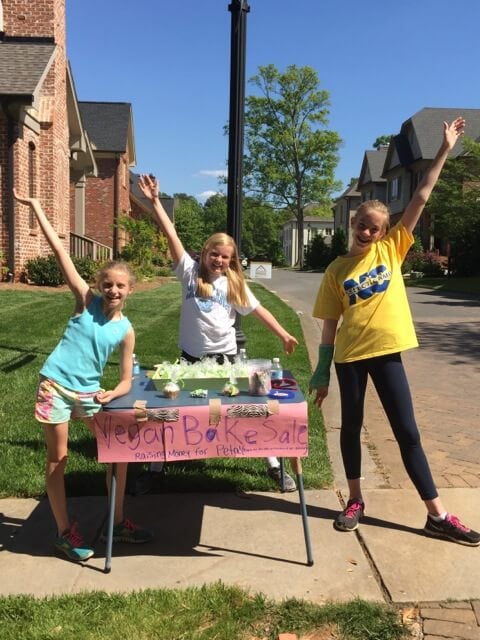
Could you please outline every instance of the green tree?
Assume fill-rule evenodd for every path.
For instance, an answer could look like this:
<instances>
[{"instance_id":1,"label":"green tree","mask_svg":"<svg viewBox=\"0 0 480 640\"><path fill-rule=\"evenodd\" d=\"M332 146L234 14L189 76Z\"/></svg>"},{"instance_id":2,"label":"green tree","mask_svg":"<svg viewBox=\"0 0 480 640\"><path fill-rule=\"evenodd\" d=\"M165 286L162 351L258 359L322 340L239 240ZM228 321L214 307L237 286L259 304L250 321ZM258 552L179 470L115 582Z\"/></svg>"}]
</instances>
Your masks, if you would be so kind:
<instances>
[{"instance_id":1,"label":"green tree","mask_svg":"<svg viewBox=\"0 0 480 640\"><path fill-rule=\"evenodd\" d=\"M227 232L227 197L223 194L216 194L207 199L203 207L204 229L207 237L218 232Z\"/></svg>"},{"instance_id":2,"label":"green tree","mask_svg":"<svg viewBox=\"0 0 480 640\"><path fill-rule=\"evenodd\" d=\"M432 217L436 237L441 236L449 240L453 269L456 275L475 275L480 274L480 261L478 257L480 253L480 144L465 137L463 141L465 152L464 156L447 160L439 180L429 200L427 209Z\"/></svg>"},{"instance_id":3,"label":"green tree","mask_svg":"<svg viewBox=\"0 0 480 640\"><path fill-rule=\"evenodd\" d=\"M282 246L280 238L281 232L282 218L271 206L251 197L245 197L243 200L242 213L242 240L241 249L243 253L251 259L261 259L270 261L275 265L283 264L285 260Z\"/></svg>"},{"instance_id":4,"label":"green tree","mask_svg":"<svg viewBox=\"0 0 480 640\"><path fill-rule=\"evenodd\" d=\"M373 144L373 148L377 149L382 146L388 146L393 136L392 134L388 135L385 134L377 137Z\"/></svg>"},{"instance_id":5,"label":"green tree","mask_svg":"<svg viewBox=\"0 0 480 640\"><path fill-rule=\"evenodd\" d=\"M345 233L342 228L336 229L332 239L331 248L330 246L331 260L332 260L339 256L346 254L348 250Z\"/></svg>"},{"instance_id":6,"label":"green tree","mask_svg":"<svg viewBox=\"0 0 480 640\"><path fill-rule=\"evenodd\" d=\"M308 268L313 269L323 269L328 265L331 260L331 255L330 248L325 243L325 241L322 235L318 234L312 240L307 249L305 261Z\"/></svg>"},{"instance_id":7,"label":"green tree","mask_svg":"<svg viewBox=\"0 0 480 640\"><path fill-rule=\"evenodd\" d=\"M164 239L161 238L157 228L151 220L146 218L136 219L126 215L121 215L118 220L118 226L127 232L129 240L122 249L121 254L122 259L130 261L142 276L151 276L154 272L154 263L161 264L165 262L166 256L166 245Z\"/></svg>"},{"instance_id":8,"label":"green tree","mask_svg":"<svg viewBox=\"0 0 480 640\"><path fill-rule=\"evenodd\" d=\"M205 232L203 217L203 209L199 202L192 196L181 194L181 196L177 195L179 199L179 203L175 210L175 226L178 234L186 250L193 252L200 252L207 236Z\"/></svg>"},{"instance_id":9,"label":"green tree","mask_svg":"<svg viewBox=\"0 0 480 640\"><path fill-rule=\"evenodd\" d=\"M295 215L298 227L298 246L299 266L303 265L303 208L308 202L328 203L332 193L340 188L339 183L335 182L334 173L338 160L338 151L341 141L337 133L327 129L329 110L329 92L319 89L319 78L314 68L291 65L282 73L273 65L259 67L258 74L249 80L261 94L246 97L245 124L245 188L247 192L268 202L277 208L287 208Z\"/></svg>"}]
</instances>

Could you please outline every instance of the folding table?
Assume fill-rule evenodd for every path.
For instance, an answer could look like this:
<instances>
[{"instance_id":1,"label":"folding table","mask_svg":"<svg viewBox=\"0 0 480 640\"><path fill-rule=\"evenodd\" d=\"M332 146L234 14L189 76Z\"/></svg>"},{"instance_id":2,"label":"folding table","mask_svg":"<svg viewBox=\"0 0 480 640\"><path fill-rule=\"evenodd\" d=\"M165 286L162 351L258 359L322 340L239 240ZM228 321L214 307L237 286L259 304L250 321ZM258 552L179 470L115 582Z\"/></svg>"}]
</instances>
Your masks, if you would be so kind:
<instances>
[{"instance_id":1,"label":"folding table","mask_svg":"<svg viewBox=\"0 0 480 640\"><path fill-rule=\"evenodd\" d=\"M221 457L261 457L276 456L280 457L282 485L284 477L284 457L290 458L293 470L296 474L308 566L312 566L313 562L304 492L301 458L308 455L308 415L307 404L292 375L286 370L283 384L268 396L253 396L242 390L238 396L228 397L217 391L209 390L207 398L192 398L189 391L182 390L176 399L167 399L155 386L145 369L134 379L130 393L114 400L94 417L99 462L112 464L112 476L109 503L105 572L111 571L114 512L116 488L116 462L163 462Z\"/></svg>"}]
</instances>

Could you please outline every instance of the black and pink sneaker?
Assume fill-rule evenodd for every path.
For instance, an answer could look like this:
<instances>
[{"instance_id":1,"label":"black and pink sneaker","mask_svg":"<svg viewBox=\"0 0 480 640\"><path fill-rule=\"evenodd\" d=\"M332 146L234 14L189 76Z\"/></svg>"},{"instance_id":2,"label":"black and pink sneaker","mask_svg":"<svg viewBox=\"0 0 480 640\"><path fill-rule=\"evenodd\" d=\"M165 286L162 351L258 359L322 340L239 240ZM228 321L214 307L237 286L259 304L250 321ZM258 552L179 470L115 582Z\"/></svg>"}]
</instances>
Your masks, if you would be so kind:
<instances>
[{"instance_id":1,"label":"black and pink sneaker","mask_svg":"<svg viewBox=\"0 0 480 640\"><path fill-rule=\"evenodd\" d=\"M348 501L346 508L337 516L334 522L335 529L342 531L352 531L357 530L360 519L364 514L365 504L361 501L354 499Z\"/></svg>"},{"instance_id":2,"label":"black and pink sneaker","mask_svg":"<svg viewBox=\"0 0 480 640\"><path fill-rule=\"evenodd\" d=\"M448 513L445 519L437 522L428 515L424 530L427 535L444 539L468 546L480 546L480 533L469 528L460 522L459 518Z\"/></svg>"}]
</instances>

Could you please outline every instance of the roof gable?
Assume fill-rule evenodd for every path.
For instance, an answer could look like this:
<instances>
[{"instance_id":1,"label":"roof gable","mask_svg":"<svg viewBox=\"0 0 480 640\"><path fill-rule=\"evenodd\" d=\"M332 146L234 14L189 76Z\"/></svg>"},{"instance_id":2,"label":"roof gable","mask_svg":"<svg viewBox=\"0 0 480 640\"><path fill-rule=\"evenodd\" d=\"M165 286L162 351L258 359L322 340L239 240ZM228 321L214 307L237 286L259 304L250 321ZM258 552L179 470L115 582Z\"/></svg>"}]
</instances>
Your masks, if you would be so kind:
<instances>
[{"instance_id":1,"label":"roof gable","mask_svg":"<svg viewBox=\"0 0 480 640\"><path fill-rule=\"evenodd\" d=\"M135 164L135 153L133 141L133 123L131 103L109 102L91 102L79 101L79 107L82 121L87 131L94 150L100 152L123 153L128 151L131 163Z\"/></svg>"},{"instance_id":2,"label":"roof gable","mask_svg":"<svg viewBox=\"0 0 480 640\"><path fill-rule=\"evenodd\" d=\"M56 45L51 43L7 42L0 42L0 95L9 96L23 97L28 104L33 104L38 96L39 90L50 68L56 53Z\"/></svg>"}]
</instances>

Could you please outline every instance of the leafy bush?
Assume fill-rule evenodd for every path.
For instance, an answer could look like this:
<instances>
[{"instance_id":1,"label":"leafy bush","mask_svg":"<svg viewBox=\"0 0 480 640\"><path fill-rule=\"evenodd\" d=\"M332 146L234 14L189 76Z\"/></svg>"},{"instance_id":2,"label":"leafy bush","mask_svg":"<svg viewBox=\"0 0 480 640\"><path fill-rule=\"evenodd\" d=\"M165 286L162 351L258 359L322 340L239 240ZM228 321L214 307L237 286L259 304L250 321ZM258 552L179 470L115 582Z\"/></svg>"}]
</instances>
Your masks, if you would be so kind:
<instances>
[{"instance_id":1,"label":"leafy bush","mask_svg":"<svg viewBox=\"0 0 480 640\"><path fill-rule=\"evenodd\" d=\"M313 238L307 249L305 259L305 267L312 269L323 269L332 261L330 248L326 245L323 237L319 234Z\"/></svg>"},{"instance_id":2,"label":"leafy bush","mask_svg":"<svg viewBox=\"0 0 480 640\"><path fill-rule=\"evenodd\" d=\"M95 281L96 275L99 269L100 265L96 262L89 256L83 257L72 257L72 260L79 274L86 282L90 283Z\"/></svg>"},{"instance_id":3,"label":"leafy bush","mask_svg":"<svg viewBox=\"0 0 480 640\"><path fill-rule=\"evenodd\" d=\"M407 255L402 267L402 272L416 271L421 272L428 277L438 277L443 275L444 271L441 260L437 253L433 251L421 251L411 250Z\"/></svg>"},{"instance_id":4,"label":"leafy bush","mask_svg":"<svg viewBox=\"0 0 480 640\"><path fill-rule=\"evenodd\" d=\"M44 286L58 286L65 283L64 282L63 274L58 266L55 255L51 254L45 257L40 256L36 258L28 260L25 265L28 280L37 285Z\"/></svg>"}]
</instances>

